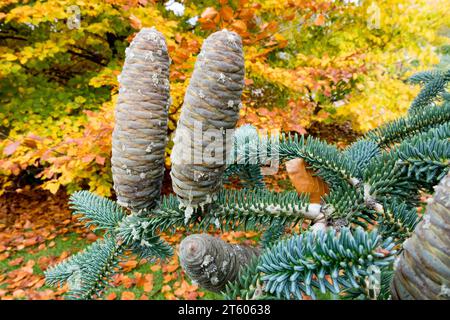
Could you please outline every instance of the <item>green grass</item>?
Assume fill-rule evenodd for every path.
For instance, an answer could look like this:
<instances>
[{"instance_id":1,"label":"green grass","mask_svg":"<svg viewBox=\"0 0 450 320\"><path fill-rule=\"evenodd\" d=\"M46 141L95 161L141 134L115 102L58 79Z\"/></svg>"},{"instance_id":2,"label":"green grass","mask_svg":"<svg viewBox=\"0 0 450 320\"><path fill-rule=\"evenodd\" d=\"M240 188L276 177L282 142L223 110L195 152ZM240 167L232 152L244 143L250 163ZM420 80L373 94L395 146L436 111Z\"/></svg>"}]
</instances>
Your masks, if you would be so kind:
<instances>
[{"instance_id":1,"label":"green grass","mask_svg":"<svg viewBox=\"0 0 450 320\"><path fill-rule=\"evenodd\" d=\"M25 265L30 260L37 261L33 267L33 274L43 276L45 272L39 267L38 260L42 256L51 257L59 257L65 250L71 254L85 248L90 243L85 239L79 239L80 235L75 233L71 233L63 236L58 236L52 240L46 242L47 247L43 250L37 250L38 245L14 252L10 257L0 262L0 274L6 274ZM138 300L144 293L149 299L160 300L166 299L160 289L164 286L162 270L152 271L151 268L154 264L147 263L140 265L125 275L131 278L135 278L134 272L138 272L142 274L153 274L153 288L151 292L144 292L143 288L133 286L127 289L122 285L115 287L109 287L105 292L103 296L104 297L111 293L115 293L117 297L116 299L120 299L122 292L125 291L133 292ZM205 295L198 299L222 299L222 295L204 291ZM9 264L12 260L23 257L23 262L17 266L10 266ZM45 285L36 291L42 291L53 287ZM0 289L6 289L7 283L0 283ZM178 280L174 280L167 283L170 287ZM56 242L54 246L50 248L48 244L52 241ZM181 280L181 270L177 269L178 277ZM27 252L32 250L33 253ZM190 283L189 279L186 280Z\"/></svg>"}]
</instances>

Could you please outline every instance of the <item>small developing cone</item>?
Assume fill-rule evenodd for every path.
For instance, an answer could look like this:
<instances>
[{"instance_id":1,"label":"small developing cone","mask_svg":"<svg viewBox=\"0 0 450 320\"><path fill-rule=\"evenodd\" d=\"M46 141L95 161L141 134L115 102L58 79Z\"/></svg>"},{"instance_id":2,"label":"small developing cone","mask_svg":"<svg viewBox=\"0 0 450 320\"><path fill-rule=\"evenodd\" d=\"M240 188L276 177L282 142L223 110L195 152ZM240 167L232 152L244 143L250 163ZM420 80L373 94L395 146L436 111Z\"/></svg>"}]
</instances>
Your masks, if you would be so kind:
<instances>
[{"instance_id":1,"label":"small developing cone","mask_svg":"<svg viewBox=\"0 0 450 320\"><path fill-rule=\"evenodd\" d=\"M180 244L179 255L181 266L189 277L200 286L208 290L215 292L222 292L228 282L233 281L237 278L240 268L248 264L254 256L259 254L258 248L235 244L229 244L222 240L207 234L194 234L185 238Z\"/></svg>"}]
</instances>

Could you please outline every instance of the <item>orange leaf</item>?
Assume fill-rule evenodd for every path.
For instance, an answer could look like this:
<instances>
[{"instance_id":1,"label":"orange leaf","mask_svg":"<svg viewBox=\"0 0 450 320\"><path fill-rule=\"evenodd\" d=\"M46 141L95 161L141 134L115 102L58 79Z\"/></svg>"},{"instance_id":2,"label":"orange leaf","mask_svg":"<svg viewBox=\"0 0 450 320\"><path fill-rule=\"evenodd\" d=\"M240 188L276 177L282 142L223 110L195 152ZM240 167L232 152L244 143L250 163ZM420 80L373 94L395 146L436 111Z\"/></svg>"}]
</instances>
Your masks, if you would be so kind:
<instances>
[{"instance_id":1,"label":"orange leaf","mask_svg":"<svg viewBox=\"0 0 450 320\"><path fill-rule=\"evenodd\" d=\"M312 170L308 169L306 164L303 159L297 158L298 159L293 159L286 162L286 170L288 174L291 181L298 193L306 193L310 195L310 203L319 203L323 195L329 192L329 189L326 183L319 177L313 175L314 173Z\"/></svg>"},{"instance_id":2,"label":"orange leaf","mask_svg":"<svg viewBox=\"0 0 450 320\"><path fill-rule=\"evenodd\" d=\"M94 161L95 155L89 154L86 155L81 158L81 160L82 162L87 163L91 162L93 159Z\"/></svg>"},{"instance_id":3,"label":"orange leaf","mask_svg":"<svg viewBox=\"0 0 450 320\"><path fill-rule=\"evenodd\" d=\"M140 30L142 28L142 24L139 18L138 19L135 15L131 14L129 18L131 27L137 30Z\"/></svg>"},{"instance_id":4,"label":"orange leaf","mask_svg":"<svg viewBox=\"0 0 450 320\"><path fill-rule=\"evenodd\" d=\"M233 17L233 12L232 8L228 6L225 6L221 8L220 12L220 16L221 16L223 20L228 21L230 21Z\"/></svg>"},{"instance_id":5,"label":"orange leaf","mask_svg":"<svg viewBox=\"0 0 450 320\"><path fill-rule=\"evenodd\" d=\"M171 291L172 288L168 285L164 285L163 287L162 285L161 292L163 293Z\"/></svg>"},{"instance_id":6,"label":"orange leaf","mask_svg":"<svg viewBox=\"0 0 450 320\"><path fill-rule=\"evenodd\" d=\"M216 23L214 21L208 20L203 20L202 22L201 20L201 25L202 29L207 30L212 30L216 29Z\"/></svg>"},{"instance_id":7,"label":"orange leaf","mask_svg":"<svg viewBox=\"0 0 450 320\"><path fill-rule=\"evenodd\" d=\"M183 288L179 288L175 290L174 293L177 296L182 297L185 293L186 290Z\"/></svg>"},{"instance_id":8,"label":"orange leaf","mask_svg":"<svg viewBox=\"0 0 450 320\"><path fill-rule=\"evenodd\" d=\"M188 300L196 300L196 299L199 295L199 293L194 291L189 291L191 292L187 292L184 296L185 299Z\"/></svg>"},{"instance_id":9,"label":"orange leaf","mask_svg":"<svg viewBox=\"0 0 450 320\"><path fill-rule=\"evenodd\" d=\"M296 123L292 124L288 124L287 127L287 131L295 131L299 133L300 134L305 134L306 132L306 130L300 125Z\"/></svg>"},{"instance_id":10,"label":"orange leaf","mask_svg":"<svg viewBox=\"0 0 450 320\"><path fill-rule=\"evenodd\" d=\"M143 286L145 282L145 278L143 277L141 273L137 272L134 273L136 285L137 287L141 287Z\"/></svg>"},{"instance_id":11,"label":"orange leaf","mask_svg":"<svg viewBox=\"0 0 450 320\"><path fill-rule=\"evenodd\" d=\"M97 156L96 156L95 160L97 164L102 165L106 164L105 163L105 157Z\"/></svg>"},{"instance_id":12,"label":"orange leaf","mask_svg":"<svg viewBox=\"0 0 450 320\"><path fill-rule=\"evenodd\" d=\"M10 253L9 252L5 252L5 253L0 254L0 261L2 261L6 259L10 256Z\"/></svg>"},{"instance_id":13,"label":"orange leaf","mask_svg":"<svg viewBox=\"0 0 450 320\"><path fill-rule=\"evenodd\" d=\"M8 263L9 266L17 266L21 264L24 260L24 258L22 257L18 257L20 258L17 258L13 260L12 260L9 262Z\"/></svg>"},{"instance_id":14,"label":"orange leaf","mask_svg":"<svg viewBox=\"0 0 450 320\"><path fill-rule=\"evenodd\" d=\"M135 300L135 294L132 292L128 291L124 291L121 296L121 300Z\"/></svg>"},{"instance_id":15,"label":"orange leaf","mask_svg":"<svg viewBox=\"0 0 450 320\"><path fill-rule=\"evenodd\" d=\"M145 276L145 281L143 287L144 287L144 291L147 292L147 293L152 291L153 289L153 274L148 274L146 275Z\"/></svg>"},{"instance_id":16,"label":"orange leaf","mask_svg":"<svg viewBox=\"0 0 450 320\"><path fill-rule=\"evenodd\" d=\"M164 295L164 296L166 299L167 300L177 300L177 299L174 294L170 292L166 292Z\"/></svg>"},{"instance_id":17,"label":"orange leaf","mask_svg":"<svg viewBox=\"0 0 450 320\"><path fill-rule=\"evenodd\" d=\"M163 283L167 283L171 281L173 278L174 277L170 274L167 274L163 276Z\"/></svg>"},{"instance_id":18,"label":"orange leaf","mask_svg":"<svg viewBox=\"0 0 450 320\"><path fill-rule=\"evenodd\" d=\"M16 299L25 297L25 295L26 295L24 290L22 289L17 289L19 290L15 290L13 293L13 297L16 298Z\"/></svg>"},{"instance_id":19,"label":"orange leaf","mask_svg":"<svg viewBox=\"0 0 450 320\"><path fill-rule=\"evenodd\" d=\"M24 144L25 145L31 148L36 148L37 146L37 145L36 141L30 138L26 138L23 142Z\"/></svg>"},{"instance_id":20,"label":"orange leaf","mask_svg":"<svg viewBox=\"0 0 450 320\"><path fill-rule=\"evenodd\" d=\"M325 16L321 14L320 14L318 15L317 16L315 20L314 23L316 26L322 26L325 22Z\"/></svg>"},{"instance_id":21,"label":"orange leaf","mask_svg":"<svg viewBox=\"0 0 450 320\"><path fill-rule=\"evenodd\" d=\"M171 273L177 270L179 266L178 264L174 265L169 265L166 267L166 271L170 273Z\"/></svg>"},{"instance_id":22,"label":"orange leaf","mask_svg":"<svg viewBox=\"0 0 450 320\"><path fill-rule=\"evenodd\" d=\"M245 33L247 30L247 25L241 20L236 20L232 23L231 27L236 31L239 33Z\"/></svg>"},{"instance_id":23,"label":"orange leaf","mask_svg":"<svg viewBox=\"0 0 450 320\"><path fill-rule=\"evenodd\" d=\"M113 292L109 294L106 298L106 300L115 300L117 297L116 293Z\"/></svg>"},{"instance_id":24,"label":"orange leaf","mask_svg":"<svg viewBox=\"0 0 450 320\"><path fill-rule=\"evenodd\" d=\"M211 7L209 7L205 9L201 15L201 18L206 19L213 19L218 13L218 12L215 8Z\"/></svg>"},{"instance_id":25,"label":"orange leaf","mask_svg":"<svg viewBox=\"0 0 450 320\"><path fill-rule=\"evenodd\" d=\"M132 270L137 267L138 262L135 260L128 260L128 261L120 263L120 265L123 269L124 272L128 272Z\"/></svg>"},{"instance_id":26,"label":"orange leaf","mask_svg":"<svg viewBox=\"0 0 450 320\"><path fill-rule=\"evenodd\" d=\"M131 277L125 276L124 276L121 281L123 285L126 289L128 289L132 287L134 283L133 279L129 278Z\"/></svg>"},{"instance_id":27,"label":"orange leaf","mask_svg":"<svg viewBox=\"0 0 450 320\"><path fill-rule=\"evenodd\" d=\"M161 270L161 266L159 265L154 265L150 268L151 270L151 271L155 272Z\"/></svg>"}]
</instances>

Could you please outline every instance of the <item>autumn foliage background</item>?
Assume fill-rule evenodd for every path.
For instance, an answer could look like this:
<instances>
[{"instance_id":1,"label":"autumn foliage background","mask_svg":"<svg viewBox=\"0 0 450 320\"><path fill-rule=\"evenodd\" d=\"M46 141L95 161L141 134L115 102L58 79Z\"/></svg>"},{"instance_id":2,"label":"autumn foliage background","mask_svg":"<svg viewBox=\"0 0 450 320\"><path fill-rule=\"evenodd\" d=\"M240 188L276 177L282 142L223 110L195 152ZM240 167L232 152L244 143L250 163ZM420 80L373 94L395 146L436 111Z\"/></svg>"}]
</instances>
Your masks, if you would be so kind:
<instances>
[{"instance_id":1,"label":"autumn foliage background","mask_svg":"<svg viewBox=\"0 0 450 320\"><path fill-rule=\"evenodd\" d=\"M186 88L203 40L214 31L227 28L240 34L244 43L246 75L240 124L251 123L260 128L315 134L330 126L339 134L356 136L405 113L418 88L404 82L413 73L430 68L439 61L440 48L449 43L450 2L435 0L330 1L322 0L259 0L179 1L184 9L170 1L143 0L35 1L2 0L0 4L0 193L5 205L7 197L17 197L22 193L43 190L62 195L57 199L47 194L45 200L57 213L66 194L84 188L104 196L113 196L110 165L111 135L114 124L113 110L118 91L117 79L124 61L125 49L140 28L154 26L166 36L172 62L170 75L172 100L170 108L169 137L173 136ZM65 219L43 223L54 228L50 235L60 235L58 226L66 229ZM195 298L199 295L185 295L191 284L180 282L177 287L184 287L183 294L176 297ZM133 283L144 288L146 275L141 274ZM84 236L91 234L88 230L79 231L74 225L64 233L77 231ZM339 144L346 142L332 133L328 138ZM0 254L7 251L8 244L1 244ZM18 297L41 298L19 293ZM170 155L172 143L168 142L167 155ZM4 232L9 226L0 220ZM47 235L41 235L43 242L50 240ZM170 160L167 156L166 167L170 170ZM255 235L239 234L246 239ZM46 214L38 209L37 216ZM36 240L31 246L42 243Z\"/></svg>"}]
</instances>

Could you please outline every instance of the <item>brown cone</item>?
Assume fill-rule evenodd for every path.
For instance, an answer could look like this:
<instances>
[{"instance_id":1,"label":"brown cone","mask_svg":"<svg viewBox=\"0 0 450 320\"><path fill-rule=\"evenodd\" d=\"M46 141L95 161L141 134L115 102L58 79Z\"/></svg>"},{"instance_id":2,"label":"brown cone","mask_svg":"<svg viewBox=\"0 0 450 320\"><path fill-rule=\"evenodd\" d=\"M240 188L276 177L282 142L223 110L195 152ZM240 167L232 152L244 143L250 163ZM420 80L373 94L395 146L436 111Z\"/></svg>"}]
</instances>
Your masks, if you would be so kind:
<instances>
[{"instance_id":1,"label":"brown cone","mask_svg":"<svg viewBox=\"0 0 450 320\"><path fill-rule=\"evenodd\" d=\"M133 211L139 211L152 208L160 196L164 167L164 155L167 138L167 110L170 98L169 87L169 58L164 36L153 28L144 28L135 37L126 52L126 58L122 72L119 78L120 88L115 111L115 126L112 138L112 168L114 187L119 204Z\"/></svg>"},{"instance_id":2,"label":"brown cone","mask_svg":"<svg viewBox=\"0 0 450 320\"><path fill-rule=\"evenodd\" d=\"M409 300L434 300L439 299L446 300L450 299L450 172L439 184L435 189L436 191L431 202L427 206L426 212L423 219L417 226L412 236L403 245L404 250L399 258L391 287L391 291L393 299Z\"/></svg>"},{"instance_id":3,"label":"brown cone","mask_svg":"<svg viewBox=\"0 0 450 320\"><path fill-rule=\"evenodd\" d=\"M180 244L179 255L181 265L188 276L202 287L213 292L219 292L223 291L227 283L236 279L241 268L247 265L254 256L259 255L259 248L235 244L230 244L220 239L207 234L194 234L185 238Z\"/></svg>"},{"instance_id":4,"label":"brown cone","mask_svg":"<svg viewBox=\"0 0 450 320\"><path fill-rule=\"evenodd\" d=\"M241 103L241 96L244 83L244 61L242 47L242 42L239 36L233 32L222 30L211 35L204 41L201 52L197 59L192 77L186 92L179 121L177 127L171 158L172 166L171 174L173 189L184 206L196 207L213 201L214 195L222 186L222 176L226 166L225 161L231 148L233 135L223 135L223 129L230 129L234 128L239 117L239 111ZM216 144L223 149L213 155L208 147L212 140L206 136L208 132L215 134L221 143ZM224 145L228 146L225 151Z\"/></svg>"}]
</instances>

